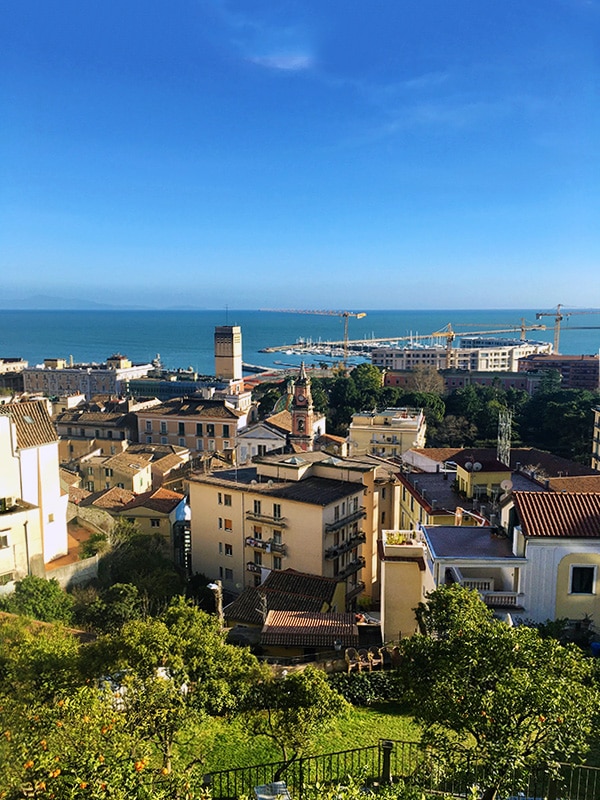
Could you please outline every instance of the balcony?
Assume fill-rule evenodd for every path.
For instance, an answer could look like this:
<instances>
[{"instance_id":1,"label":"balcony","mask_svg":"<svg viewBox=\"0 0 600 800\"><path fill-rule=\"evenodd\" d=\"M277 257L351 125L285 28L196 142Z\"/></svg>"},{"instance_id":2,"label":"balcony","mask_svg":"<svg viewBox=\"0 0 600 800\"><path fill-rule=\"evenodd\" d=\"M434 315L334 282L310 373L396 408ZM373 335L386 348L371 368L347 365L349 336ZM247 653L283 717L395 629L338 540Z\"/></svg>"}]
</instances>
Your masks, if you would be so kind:
<instances>
[{"instance_id":1,"label":"balcony","mask_svg":"<svg viewBox=\"0 0 600 800\"><path fill-rule=\"evenodd\" d=\"M345 568L338 573L335 577L340 581L344 580L351 575L359 571L365 567L366 563L366 559L362 556L347 564Z\"/></svg>"},{"instance_id":2,"label":"balcony","mask_svg":"<svg viewBox=\"0 0 600 800\"><path fill-rule=\"evenodd\" d=\"M246 567L247 571L257 574L261 574L262 570L262 566L254 563L255 562L247 562L247 563Z\"/></svg>"},{"instance_id":3,"label":"balcony","mask_svg":"<svg viewBox=\"0 0 600 800\"><path fill-rule=\"evenodd\" d=\"M287 518L283 517L277 517L260 513L256 513L250 510L246 512L246 519L278 528L287 528Z\"/></svg>"},{"instance_id":4,"label":"balcony","mask_svg":"<svg viewBox=\"0 0 600 800\"><path fill-rule=\"evenodd\" d=\"M332 560L338 557L342 554L351 550L355 547L366 542L366 533L361 532L336 545L329 548L325 551L325 560Z\"/></svg>"},{"instance_id":5,"label":"balcony","mask_svg":"<svg viewBox=\"0 0 600 800\"><path fill-rule=\"evenodd\" d=\"M519 599L520 595L516 592L506 591L480 591L480 597L486 605L491 608L497 608L522 609L522 605Z\"/></svg>"},{"instance_id":6,"label":"balcony","mask_svg":"<svg viewBox=\"0 0 600 800\"><path fill-rule=\"evenodd\" d=\"M346 593L346 604L347 604L356 597L363 593L366 587L364 582L360 581L354 586Z\"/></svg>"},{"instance_id":7,"label":"balcony","mask_svg":"<svg viewBox=\"0 0 600 800\"><path fill-rule=\"evenodd\" d=\"M272 552L287 555L287 547L284 543L275 542L271 539L267 540L258 539L253 537L246 537L245 542L246 546L264 551L268 553Z\"/></svg>"},{"instance_id":8,"label":"balcony","mask_svg":"<svg viewBox=\"0 0 600 800\"><path fill-rule=\"evenodd\" d=\"M366 517L366 512L365 508L361 506L358 510L354 511L339 519L325 525L325 530L327 533L336 531L355 521Z\"/></svg>"}]
</instances>

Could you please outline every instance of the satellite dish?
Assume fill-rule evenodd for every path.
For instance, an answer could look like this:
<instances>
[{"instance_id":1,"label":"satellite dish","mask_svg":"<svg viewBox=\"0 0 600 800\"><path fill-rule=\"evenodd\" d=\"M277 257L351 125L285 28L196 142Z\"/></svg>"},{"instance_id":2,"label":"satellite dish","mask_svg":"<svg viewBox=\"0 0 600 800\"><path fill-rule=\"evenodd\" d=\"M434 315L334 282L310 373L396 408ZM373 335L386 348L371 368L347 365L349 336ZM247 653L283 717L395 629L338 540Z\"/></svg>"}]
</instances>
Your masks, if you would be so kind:
<instances>
[{"instance_id":1,"label":"satellite dish","mask_svg":"<svg viewBox=\"0 0 600 800\"><path fill-rule=\"evenodd\" d=\"M257 483L257 481L253 479L252 481L251 479L251 485L256 485Z\"/></svg>"},{"instance_id":2,"label":"satellite dish","mask_svg":"<svg viewBox=\"0 0 600 800\"><path fill-rule=\"evenodd\" d=\"M271 480L268 480L268 485L269 487L273 486L273 480L269 479Z\"/></svg>"},{"instance_id":3,"label":"satellite dish","mask_svg":"<svg viewBox=\"0 0 600 800\"><path fill-rule=\"evenodd\" d=\"M471 471L473 468L473 464L471 461L467 461L465 464L465 468L467 471Z\"/></svg>"},{"instance_id":4,"label":"satellite dish","mask_svg":"<svg viewBox=\"0 0 600 800\"><path fill-rule=\"evenodd\" d=\"M513 488L513 484L511 480L507 479L506 479L501 482L500 486L503 491L508 492Z\"/></svg>"},{"instance_id":5,"label":"satellite dish","mask_svg":"<svg viewBox=\"0 0 600 800\"><path fill-rule=\"evenodd\" d=\"M475 472L481 471L482 468L482 464L479 462L475 462L473 465L473 471L477 471Z\"/></svg>"}]
</instances>

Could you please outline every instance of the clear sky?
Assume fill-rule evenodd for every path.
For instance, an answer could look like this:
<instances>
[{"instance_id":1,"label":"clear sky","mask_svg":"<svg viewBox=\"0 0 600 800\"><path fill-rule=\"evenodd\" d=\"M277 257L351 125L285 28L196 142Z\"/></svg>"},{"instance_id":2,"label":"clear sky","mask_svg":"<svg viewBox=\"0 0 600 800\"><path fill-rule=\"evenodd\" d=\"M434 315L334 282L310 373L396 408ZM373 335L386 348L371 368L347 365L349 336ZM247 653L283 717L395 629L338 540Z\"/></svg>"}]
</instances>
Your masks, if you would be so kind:
<instances>
[{"instance_id":1,"label":"clear sky","mask_svg":"<svg viewBox=\"0 0 600 800\"><path fill-rule=\"evenodd\" d=\"M183 304L207 308L403 308L600 306L600 0L143 0L7 0L0 29L0 265L5 299L44 294L153 306Z\"/></svg>"}]
</instances>

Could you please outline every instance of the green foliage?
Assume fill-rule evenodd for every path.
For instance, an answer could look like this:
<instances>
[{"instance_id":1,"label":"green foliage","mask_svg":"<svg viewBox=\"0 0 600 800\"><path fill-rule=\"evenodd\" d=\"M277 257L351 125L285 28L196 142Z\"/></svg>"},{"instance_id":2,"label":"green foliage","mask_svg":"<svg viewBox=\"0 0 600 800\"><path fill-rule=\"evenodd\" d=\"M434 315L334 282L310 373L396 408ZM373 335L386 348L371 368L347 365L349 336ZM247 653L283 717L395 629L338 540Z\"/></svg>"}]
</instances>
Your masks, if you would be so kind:
<instances>
[{"instance_id":1,"label":"green foliage","mask_svg":"<svg viewBox=\"0 0 600 800\"><path fill-rule=\"evenodd\" d=\"M347 701L356 706L370 706L374 704L392 700L399 696L399 683L397 675L391 671L378 671L372 672L335 673L329 677L330 686L342 695Z\"/></svg>"},{"instance_id":2,"label":"green foliage","mask_svg":"<svg viewBox=\"0 0 600 800\"><path fill-rule=\"evenodd\" d=\"M185 583L183 576L177 571L170 553L168 541L160 534L147 534L140 532L137 526L124 520L118 520L111 532L111 548L100 558L98 572L98 582L101 589L107 589L115 583L128 583L136 586L141 596L147 599L152 610L156 610L171 598L182 593Z\"/></svg>"},{"instance_id":3,"label":"green foliage","mask_svg":"<svg viewBox=\"0 0 600 800\"><path fill-rule=\"evenodd\" d=\"M107 633L118 631L126 622L143 617L144 603L136 586L129 583L117 583L101 591L90 601L76 604L75 609L75 619L78 625L94 631Z\"/></svg>"},{"instance_id":4,"label":"green foliage","mask_svg":"<svg viewBox=\"0 0 600 800\"><path fill-rule=\"evenodd\" d=\"M55 695L73 688L81 681L79 657L79 643L73 635L58 624L45 624L33 623L22 617L7 617L0 618L0 696L16 698L25 705L34 700L51 700Z\"/></svg>"},{"instance_id":5,"label":"green foliage","mask_svg":"<svg viewBox=\"0 0 600 800\"><path fill-rule=\"evenodd\" d=\"M330 727L338 716L349 711L350 707L339 693L331 688L324 673L308 665L305 669L280 678L269 676L260 683L255 685L250 698L249 724L254 734L268 737L279 747L283 761L287 764L304 754L317 736Z\"/></svg>"},{"instance_id":6,"label":"green foliage","mask_svg":"<svg viewBox=\"0 0 600 800\"><path fill-rule=\"evenodd\" d=\"M426 606L420 610L420 624L428 635L418 635L403 641L400 671L407 697L418 720L427 726L425 740L438 748L441 763L444 757L454 760L461 749L472 747L487 782L485 797L493 798L506 779L516 771L549 764L584 754L597 712L600 696L593 682L593 662L572 646L564 647L552 639L542 639L536 630L525 626L512 628L491 618L487 609L472 593L459 587L433 592Z\"/></svg>"},{"instance_id":7,"label":"green foliage","mask_svg":"<svg viewBox=\"0 0 600 800\"><path fill-rule=\"evenodd\" d=\"M89 538L82 542L79 549L80 557L84 559L92 557L97 554L105 551L108 546L108 538L106 534L98 532L94 532L89 537Z\"/></svg>"},{"instance_id":8,"label":"green foliage","mask_svg":"<svg viewBox=\"0 0 600 800\"><path fill-rule=\"evenodd\" d=\"M28 576L16 583L14 592L3 600L3 609L9 612L29 617L46 622L60 621L68 624L72 621L73 603L72 597L62 590L56 579L48 580L34 576Z\"/></svg>"}]
</instances>

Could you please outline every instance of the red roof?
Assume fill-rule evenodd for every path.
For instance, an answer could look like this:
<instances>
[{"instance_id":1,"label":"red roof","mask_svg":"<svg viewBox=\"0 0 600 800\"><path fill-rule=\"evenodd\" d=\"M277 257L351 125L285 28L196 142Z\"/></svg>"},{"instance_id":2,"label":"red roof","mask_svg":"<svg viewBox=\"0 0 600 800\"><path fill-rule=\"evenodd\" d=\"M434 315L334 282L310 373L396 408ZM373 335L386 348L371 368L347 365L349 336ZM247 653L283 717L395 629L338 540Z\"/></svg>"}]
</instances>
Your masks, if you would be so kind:
<instances>
[{"instance_id":1,"label":"red roof","mask_svg":"<svg viewBox=\"0 0 600 800\"><path fill-rule=\"evenodd\" d=\"M333 613L323 614L311 612L293 611L269 611L261 635L261 644L268 645L315 647L329 647L333 649L334 642L339 642L343 647L358 646L359 641L355 615L351 613Z\"/></svg>"},{"instance_id":2,"label":"red roof","mask_svg":"<svg viewBox=\"0 0 600 800\"><path fill-rule=\"evenodd\" d=\"M523 533L526 537L600 538L600 494L594 493L559 492L524 492L516 491L513 495L516 509Z\"/></svg>"}]
</instances>

